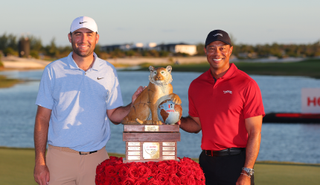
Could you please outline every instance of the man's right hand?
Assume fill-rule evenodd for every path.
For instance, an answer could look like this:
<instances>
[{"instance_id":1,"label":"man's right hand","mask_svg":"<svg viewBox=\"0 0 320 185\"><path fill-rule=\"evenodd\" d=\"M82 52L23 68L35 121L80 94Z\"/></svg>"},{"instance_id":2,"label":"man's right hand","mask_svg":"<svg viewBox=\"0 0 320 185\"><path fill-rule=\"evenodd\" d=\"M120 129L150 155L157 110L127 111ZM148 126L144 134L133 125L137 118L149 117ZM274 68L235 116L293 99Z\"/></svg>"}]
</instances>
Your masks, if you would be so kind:
<instances>
[{"instance_id":1,"label":"man's right hand","mask_svg":"<svg viewBox=\"0 0 320 185\"><path fill-rule=\"evenodd\" d=\"M46 165L36 165L34 169L34 178L36 182L40 185L47 185L50 179L50 176L48 168Z\"/></svg>"}]
</instances>

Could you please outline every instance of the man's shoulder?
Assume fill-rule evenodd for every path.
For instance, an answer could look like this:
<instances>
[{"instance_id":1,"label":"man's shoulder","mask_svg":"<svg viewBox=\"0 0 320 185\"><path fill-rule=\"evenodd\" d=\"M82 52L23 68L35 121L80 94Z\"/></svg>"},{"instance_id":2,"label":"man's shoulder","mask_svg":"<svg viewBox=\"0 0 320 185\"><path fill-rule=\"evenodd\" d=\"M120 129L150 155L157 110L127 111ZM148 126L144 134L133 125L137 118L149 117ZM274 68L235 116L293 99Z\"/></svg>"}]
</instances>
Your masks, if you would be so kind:
<instances>
[{"instance_id":1,"label":"man's shoulder","mask_svg":"<svg viewBox=\"0 0 320 185\"><path fill-rule=\"evenodd\" d=\"M192 81L194 82L206 81L210 78L211 80L212 75L211 77L210 69L206 71L201 74L196 78Z\"/></svg>"},{"instance_id":2,"label":"man's shoulder","mask_svg":"<svg viewBox=\"0 0 320 185\"><path fill-rule=\"evenodd\" d=\"M106 60L104 59L102 59L98 57L96 59L97 64L98 62L98 67L101 68L110 68L114 69L116 68L112 65L114 64L112 64Z\"/></svg>"},{"instance_id":3,"label":"man's shoulder","mask_svg":"<svg viewBox=\"0 0 320 185\"><path fill-rule=\"evenodd\" d=\"M213 77L211 75L210 70L207 71L203 73L193 80L190 84L190 88L194 88L197 89L201 87L204 87L204 84L210 83L214 83Z\"/></svg>"},{"instance_id":4,"label":"man's shoulder","mask_svg":"<svg viewBox=\"0 0 320 185\"><path fill-rule=\"evenodd\" d=\"M237 68L234 73L235 77L239 79L240 78L242 79L240 80L250 81L254 81L254 79L245 72Z\"/></svg>"}]
</instances>

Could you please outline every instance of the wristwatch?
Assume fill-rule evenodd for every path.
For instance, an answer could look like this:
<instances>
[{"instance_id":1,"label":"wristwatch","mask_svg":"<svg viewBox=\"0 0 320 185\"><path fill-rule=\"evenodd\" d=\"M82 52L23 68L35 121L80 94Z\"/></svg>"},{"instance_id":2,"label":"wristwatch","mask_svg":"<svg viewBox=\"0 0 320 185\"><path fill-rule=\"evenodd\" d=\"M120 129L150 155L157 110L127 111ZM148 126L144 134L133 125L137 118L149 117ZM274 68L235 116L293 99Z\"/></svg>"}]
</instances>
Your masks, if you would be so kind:
<instances>
[{"instance_id":1,"label":"wristwatch","mask_svg":"<svg viewBox=\"0 0 320 185\"><path fill-rule=\"evenodd\" d=\"M254 169L243 167L242 170L244 170L247 174L247 175L251 177L254 173Z\"/></svg>"}]
</instances>

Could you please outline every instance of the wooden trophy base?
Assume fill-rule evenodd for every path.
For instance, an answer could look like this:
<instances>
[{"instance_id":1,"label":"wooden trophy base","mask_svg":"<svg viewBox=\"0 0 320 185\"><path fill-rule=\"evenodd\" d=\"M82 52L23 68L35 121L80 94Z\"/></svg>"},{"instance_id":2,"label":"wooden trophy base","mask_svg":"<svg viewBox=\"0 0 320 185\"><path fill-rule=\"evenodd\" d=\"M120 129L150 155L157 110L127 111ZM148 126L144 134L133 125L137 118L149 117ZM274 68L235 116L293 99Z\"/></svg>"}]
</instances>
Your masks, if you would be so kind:
<instances>
[{"instance_id":1,"label":"wooden trophy base","mask_svg":"<svg viewBox=\"0 0 320 185\"><path fill-rule=\"evenodd\" d=\"M123 162L143 162L152 161L173 160L177 160L177 141L180 141L179 125L124 125L123 139L126 143L126 158Z\"/></svg>"}]
</instances>

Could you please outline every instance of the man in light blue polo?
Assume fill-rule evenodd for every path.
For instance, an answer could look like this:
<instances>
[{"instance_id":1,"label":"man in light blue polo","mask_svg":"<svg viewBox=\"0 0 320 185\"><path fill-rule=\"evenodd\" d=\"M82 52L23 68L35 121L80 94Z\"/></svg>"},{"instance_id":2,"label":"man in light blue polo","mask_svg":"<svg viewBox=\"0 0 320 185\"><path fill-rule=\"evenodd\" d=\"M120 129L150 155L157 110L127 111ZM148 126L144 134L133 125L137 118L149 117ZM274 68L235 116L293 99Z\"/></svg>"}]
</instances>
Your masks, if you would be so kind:
<instances>
[{"instance_id":1,"label":"man in light blue polo","mask_svg":"<svg viewBox=\"0 0 320 185\"><path fill-rule=\"evenodd\" d=\"M43 73L36 102L38 108L36 117L34 134L35 150L35 162L34 177L36 182L41 185L47 184L54 185L66 184L83 185L91 185L95 184L96 165L109 158L105 147L110 135L109 120L118 125L121 121L129 112L131 105L123 106L120 88L116 71L113 65L97 57L94 52L95 46L99 39L97 23L90 17L82 16L77 18L72 22L68 36L69 40L72 45L73 51L66 57L55 61L46 66ZM132 97L132 103L134 101L143 88L139 87ZM45 155L47 143L49 147L46 155Z\"/></svg>"}]
</instances>

